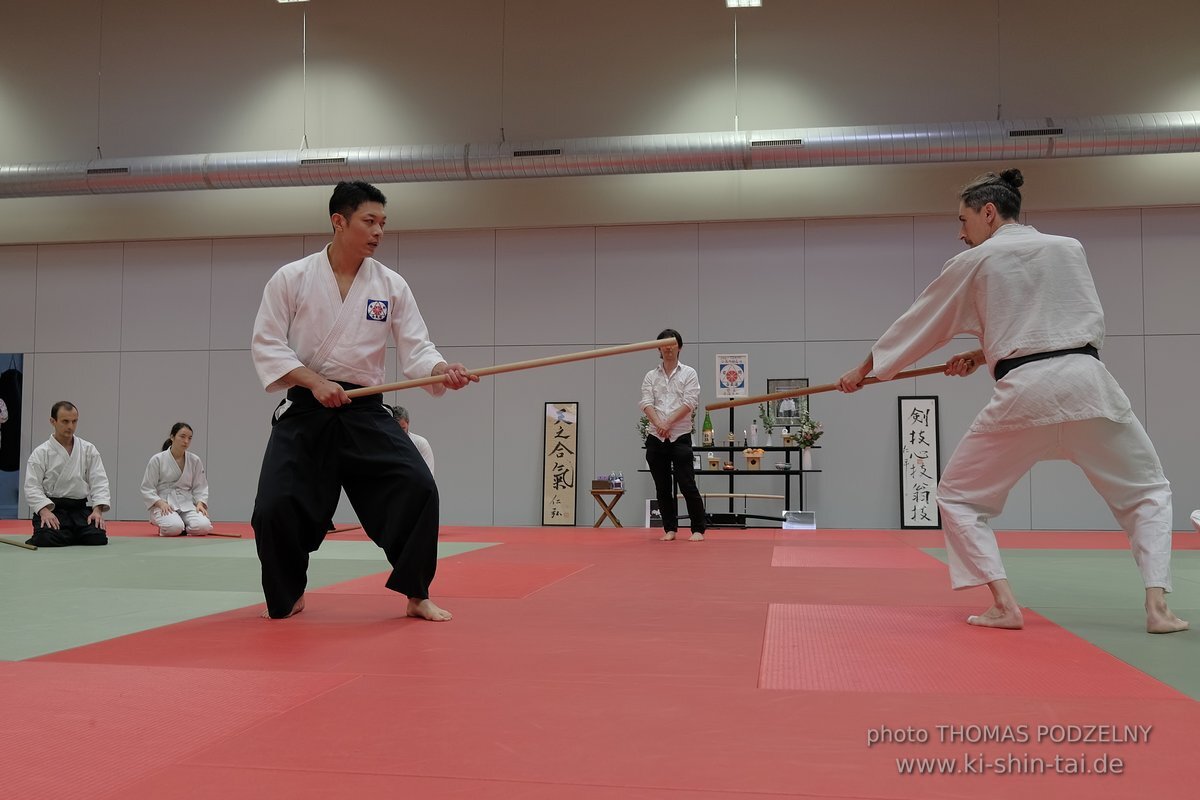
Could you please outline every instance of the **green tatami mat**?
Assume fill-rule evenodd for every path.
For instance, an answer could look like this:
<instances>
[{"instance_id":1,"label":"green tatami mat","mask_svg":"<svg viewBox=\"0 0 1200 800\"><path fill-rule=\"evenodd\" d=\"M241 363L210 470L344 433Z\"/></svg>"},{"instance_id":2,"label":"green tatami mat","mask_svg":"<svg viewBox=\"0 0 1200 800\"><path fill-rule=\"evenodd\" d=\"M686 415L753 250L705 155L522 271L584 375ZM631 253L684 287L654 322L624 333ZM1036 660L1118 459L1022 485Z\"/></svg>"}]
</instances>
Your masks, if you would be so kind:
<instances>
[{"instance_id":1,"label":"green tatami mat","mask_svg":"<svg viewBox=\"0 0 1200 800\"><path fill-rule=\"evenodd\" d=\"M1167 597L1174 613L1191 622L1193 630L1167 635L1150 635L1145 632L1144 591L1139 573L1129 550L1040 549L1002 550L1007 575L1019 603L1134 667L1158 679L1196 700L1200 697L1200 551L1174 551L1172 561L1174 592ZM929 554L946 561L945 549L927 549Z\"/></svg>"},{"instance_id":2,"label":"green tatami mat","mask_svg":"<svg viewBox=\"0 0 1200 800\"><path fill-rule=\"evenodd\" d=\"M43 548L35 552L0 544L0 660L20 660L263 602L260 571L253 539L120 537L115 535L105 547ZM382 551L370 541L327 541L310 558L309 589L314 589L390 570ZM439 544L439 557L453 556L490 545L452 542Z\"/></svg>"}]
</instances>

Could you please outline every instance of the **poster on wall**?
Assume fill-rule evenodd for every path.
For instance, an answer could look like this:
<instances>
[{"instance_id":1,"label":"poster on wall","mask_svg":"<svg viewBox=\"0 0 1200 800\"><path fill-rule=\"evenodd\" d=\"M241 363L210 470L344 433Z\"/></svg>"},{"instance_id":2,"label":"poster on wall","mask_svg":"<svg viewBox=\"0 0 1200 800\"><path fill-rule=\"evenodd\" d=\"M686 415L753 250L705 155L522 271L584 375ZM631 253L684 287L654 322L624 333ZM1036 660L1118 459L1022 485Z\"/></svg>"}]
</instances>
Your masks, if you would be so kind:
<instances>
[{"instance_id":1,"label":"poster on wall","mask_svg":"<svg viewBox=\"0 0 1200 800\"><path fill-rule=\"evenodd\" d=\"M23 354L3 353L0 357L0 519L13 519L24 515L18 513L20 457L23 371Z\"/></svg>"},{"instance_id":2,"label":"poster on wall","mask_svg":"<svg viewBox=\"0 0 1200 800\"><path fill-rule=\"evenodd\" d=\"M936 501L936 490L940 474L940 449L938 415L938 398L934 396L898 397L899 407L899 433L901 508L901 527L907 529L921 528L930 529L940 528L940 516Z\"/></svg>"},{"instance_id":3,"label":"poster on wall","mask_svg":"<svg viewBox=\"0 0 1200 800\"><path fill-rule=\"evenodd\" d=\"M578 402L557 403L545 402L543 494L542 525L573 526L576 521L576 474L578 431Z\"/></svg>"},{"instance_id":4,"label":"poster on wall","mask_svg":"<svg viewBox=\"0 0 1200 800\"><path fill-rule=\"evenodd\" d=\"M748 369L748 354L717 354L715 371L716 377L716 398L737 398L749 396Z\"/></svg>"}]
</instances>

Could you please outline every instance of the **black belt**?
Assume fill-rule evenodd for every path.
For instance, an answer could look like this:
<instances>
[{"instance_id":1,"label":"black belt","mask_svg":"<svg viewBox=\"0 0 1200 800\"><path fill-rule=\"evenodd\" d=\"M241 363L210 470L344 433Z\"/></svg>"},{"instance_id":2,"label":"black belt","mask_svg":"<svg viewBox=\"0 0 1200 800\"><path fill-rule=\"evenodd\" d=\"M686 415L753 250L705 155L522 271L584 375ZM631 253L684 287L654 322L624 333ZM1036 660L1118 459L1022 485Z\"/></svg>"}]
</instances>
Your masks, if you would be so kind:
<instances>
[{"instance_id":1,"label":"black belt","mask_svg":"<svg viewBox=\"0 0 1200 800\"><path fill-rule=\"evenodd\" d=\"M1099 351L1093 345L1089 344L1077 348L1058 350L1032 354L1025 356L1003 359L995 363L994 376L996 381L1003 379L1011 370L1028 363L1074 354L1088 355L1099 360Z\"/></svg>"},{"instance_id":2,"label":"black belt","mask_svg":"<svg viewBox=\"0 0 1200 800\"><path fill-rule=\"evenodd\" d=\"M292 386L287 391L286 398L301 405L317 405L316 399L308 388L301 386ZM375 394L360 397L356 399L360 406L365 403L376 404L382 404L383 398L382 394ZM333 381L348 391L366 387L347 382Z\"/></svg>"},{"instance_id":3,"label":"black belt","mask_svg":"<svg viewBox=\"0 0 1200 800\"><path fill-rule=\"evenodd\" d=\"M89 508L86 498L79 499L75 498L65 498L47 497L54 505L56 509L85 509Z\"/></svg>"}]
</instances>

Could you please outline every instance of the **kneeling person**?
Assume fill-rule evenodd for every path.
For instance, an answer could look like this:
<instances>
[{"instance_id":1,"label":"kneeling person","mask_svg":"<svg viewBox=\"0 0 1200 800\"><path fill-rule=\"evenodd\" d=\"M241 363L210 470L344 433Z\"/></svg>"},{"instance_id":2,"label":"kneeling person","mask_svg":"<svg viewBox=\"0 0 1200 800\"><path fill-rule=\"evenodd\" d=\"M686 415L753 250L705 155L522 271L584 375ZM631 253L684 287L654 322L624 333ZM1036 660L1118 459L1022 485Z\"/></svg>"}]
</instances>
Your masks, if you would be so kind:
<instances>
[{"instance_id":1,"label":"kneeling person","mask_svg":"<svg viewBox=\"0 0 1200 800\"><path fill-rule=\"evenodd\" d=\"M40 547L54 547L76 545L102 546L108 543L104 514L110 507L109 483L96 446L75 435L79 415L77 407L68 401L60 401L53 404L50 419L54 432L48 440L34 449L28 460L24 487L26 499L32 511L33 535L26 543Z\"/></svg>"},{"instance_id":2,"label":"kneeling person","mask_svg":"<svg viewBox=\"0 0 1200 800\"><path fill-rule=\"evenodd\" d=\"M203 464L199 456L189 451L193 430L186 422L177 422L172 428L169 438L163 443L162 450L149 460L141 487L142 496L147 505L151 522L155 524L161 536L177 536L183 534L204 535L212 531L212 524L207 514L207 504L209 489Z\"/></svg>"}]
</instances>

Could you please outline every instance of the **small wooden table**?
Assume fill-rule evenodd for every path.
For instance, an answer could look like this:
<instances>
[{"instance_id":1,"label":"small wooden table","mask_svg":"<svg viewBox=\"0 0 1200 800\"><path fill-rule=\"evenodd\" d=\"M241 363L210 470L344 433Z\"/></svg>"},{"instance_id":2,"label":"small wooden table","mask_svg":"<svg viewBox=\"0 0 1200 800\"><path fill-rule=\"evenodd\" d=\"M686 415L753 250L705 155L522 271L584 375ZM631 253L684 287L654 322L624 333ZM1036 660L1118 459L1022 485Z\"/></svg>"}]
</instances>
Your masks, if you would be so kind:
<instances>
[{"instance_id":1,"label":"small wooden table","mask_svg":"<svg viewBox=\"0 0 1200 800\"><path fill-rule=\"evenodd\" d=\"M626 491L623 489L592 489L591 493L601 510L601 514L594 524L595 529L600 527L606 518L611 520L615 527L623 527L613 510L615 506ZM611 502L606 499L606 495L612 495Z\"/></svg>"}]
</instances>

